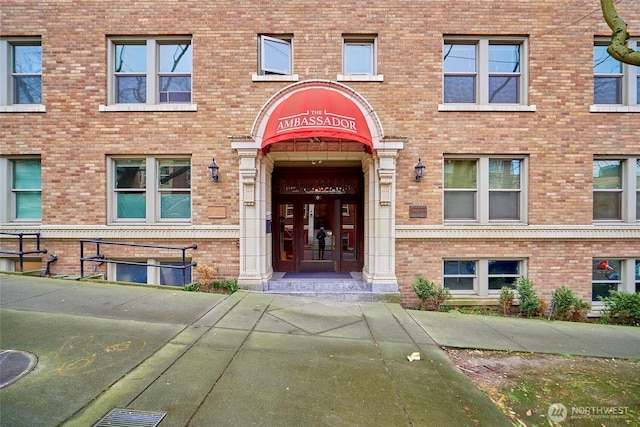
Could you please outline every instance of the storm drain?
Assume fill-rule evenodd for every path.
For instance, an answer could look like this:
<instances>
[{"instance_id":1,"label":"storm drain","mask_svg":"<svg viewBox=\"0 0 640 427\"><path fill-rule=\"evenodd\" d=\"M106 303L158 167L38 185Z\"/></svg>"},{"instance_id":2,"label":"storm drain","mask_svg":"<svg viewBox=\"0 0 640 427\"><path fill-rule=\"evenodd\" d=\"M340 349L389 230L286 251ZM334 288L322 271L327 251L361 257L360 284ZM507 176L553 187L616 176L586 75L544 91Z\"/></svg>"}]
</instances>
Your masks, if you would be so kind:
<instances>
[{"instance_id":1,"label":"storm drain","mask_svg":"<svg viewBox=\"0 0 640 427\"><path fill-rule=\"evenodd\" d=\"M154 427L158 425L166 415L166 412L154 411L145 411L123 408L114 408L93 427Z\"/></svg>"},{"instance_id":2,"label":"storm drain","mask_svg":"<svg viewBox=\"0 0 640 427\"><path fill-rule=\"evenodd\" d=\"M27 352L13 349L11 350L0 350L0 389L6 387L31 372L37 363L37 358L34 354Z\"/></svg>"}]
</instances>

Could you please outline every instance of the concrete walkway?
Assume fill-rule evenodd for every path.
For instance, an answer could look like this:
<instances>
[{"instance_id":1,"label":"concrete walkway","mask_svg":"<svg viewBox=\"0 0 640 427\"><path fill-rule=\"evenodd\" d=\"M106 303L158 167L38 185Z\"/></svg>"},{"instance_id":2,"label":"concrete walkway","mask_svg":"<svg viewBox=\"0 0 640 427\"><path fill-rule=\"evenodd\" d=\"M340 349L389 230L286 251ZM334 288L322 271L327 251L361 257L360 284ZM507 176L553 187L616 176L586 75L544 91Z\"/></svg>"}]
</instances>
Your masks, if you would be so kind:
<instances>
[{"instance_id":1,"label":"concrete walkway","mask_svg":"<svg viewBox=\"0 0 640 427\"><path fill-rule=\"evenodd\" d=\"M477 426L510 426L509 420L448 360L440 345L614 356L640 358L640 329L485 317L468 315L406 311L396 304L353 303L243 292L227 295L193 293L148 287L90 283L0 275L0 350L16 349L33 353L39 360L33 371L0 391L0 426L91 426L115 408L127 408L133 418L134 410L166 413L159 426ZM409 362L406 356L419 351L422 360Z\"/></svg>"}]
</instances>

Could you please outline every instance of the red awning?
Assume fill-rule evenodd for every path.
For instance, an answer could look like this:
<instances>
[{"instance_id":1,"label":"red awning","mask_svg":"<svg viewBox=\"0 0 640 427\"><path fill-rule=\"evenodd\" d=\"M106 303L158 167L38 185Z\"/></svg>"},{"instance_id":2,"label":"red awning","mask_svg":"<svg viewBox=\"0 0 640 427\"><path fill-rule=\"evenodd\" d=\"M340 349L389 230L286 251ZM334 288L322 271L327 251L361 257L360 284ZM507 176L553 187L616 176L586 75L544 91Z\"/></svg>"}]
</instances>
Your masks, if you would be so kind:
<instances>
[{"instance_id":1,"label":"red awning","mask_svg":"<svg viewBox=\"0 0 640 427\"><path fill-rule=\"evenodd\" d=\"M321 138L326 137L359 142L363 144L366 151L371 153L373 146L370 130L362 112L353 100L338 91L318 87L301 90L292 94L280 103L270 115L263 135L262 149L266 151L269 145L285 140Z\"/></svg>"}]
</instances>

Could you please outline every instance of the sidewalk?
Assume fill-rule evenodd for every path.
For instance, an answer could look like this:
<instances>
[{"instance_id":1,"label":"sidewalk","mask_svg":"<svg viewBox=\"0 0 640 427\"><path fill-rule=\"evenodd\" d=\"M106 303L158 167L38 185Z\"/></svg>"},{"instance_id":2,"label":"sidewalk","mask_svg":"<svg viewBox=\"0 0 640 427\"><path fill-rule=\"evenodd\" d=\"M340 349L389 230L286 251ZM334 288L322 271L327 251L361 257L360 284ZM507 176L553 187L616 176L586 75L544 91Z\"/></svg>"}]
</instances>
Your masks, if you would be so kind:
<instances>
[{"instance_id":1,"label":"sidewalk","mask_svg":"<svg viewBox=\"0 0 640 427\"><path fill-rule=\"evenodd\" d=\"M196 293L146 287L90 283L0 275L0 350L17 349L34 353L39 361L32 372L0 391L0 425L23 426L92 426L114 408L167 413L159 426L403 426L510 426L510 422L449 360L439 346L507 349L597 355L619 351L615 357L640 357L640 329L632 328L480 317L468 315L406 311L396 304L338 302L240 291L232 295ZM409 362L406 356L420 351L421 361Z\"/></svg>"}]
</instances>

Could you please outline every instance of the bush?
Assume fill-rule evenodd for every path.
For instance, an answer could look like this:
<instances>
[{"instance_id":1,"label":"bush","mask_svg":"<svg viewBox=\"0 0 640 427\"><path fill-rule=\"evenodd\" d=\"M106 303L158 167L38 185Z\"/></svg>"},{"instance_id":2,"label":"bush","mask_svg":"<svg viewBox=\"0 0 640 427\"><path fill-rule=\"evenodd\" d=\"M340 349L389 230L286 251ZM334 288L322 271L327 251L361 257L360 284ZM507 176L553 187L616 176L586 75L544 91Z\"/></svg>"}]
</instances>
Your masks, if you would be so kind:
<instances>
[{"instance_id":1,"label":"bush","mask_svg":"<svg viewBox=\"0 0 640 427\"><path fill-rule=\"evenodd\" d=\"M417 276L417 281L412 286L414 291L421 301L421 309L426 310L430 308L436 311L441 311L443 303L451 297L451 294L449 289L438 285L421 276Z\"/></svg>"},{"instance_id":2,"label":"bush","mask_svg":"<svg viewBox=\"0 0 640 427\"><path fill-rule=\"evenodd\" d=\"M576 297L570 289L563 285L552 292L552 299L551 301L553 309L552 313L554 318L561 320L580 321L585 317L586 313L590 306L580 298Z\"/></svg>"},{"instance_id":3,"label":"bush","mask_svg":"<svg viewBox=\"0 0 640 427\"><path fill-rule=\"evenodd\" d=\"M228 279L221 281L216 281L212 282L212 286L215 291L223 292L228 293L233 293L238 290L237 279Z\"/></svg>"},{"instance_id":4,"label":"bush","mask_svg":"<svg viewBox=\"0 0 640 427\"><path fill-rule=\"evenodd\" d=\"M499 301L502 308L503 314L506 315L510 314L515 298L515 294L513 290L506 286L502 286Z\"/></svg>"},{"instance_id":5,"label":"bush","mask_svg":"<svg viewBox=\"0 0 640 427\"><path fill-rule=\"evenodd\" d=\"M216 280L216 275L218 272L217 266L210 267L208 266L198 265L196 268L199 279L198 283L189 285L189 290L185 286L185 290L206 292L229 293L233 293L238 290L237 279L232 279Z\"/></svg>"},{"instance_id":6,"label":"bush","mask_svg":"<svg viewBox=\"0 0 640 427\"><path fill-rule=\"evenodd\" d=\"M193 292L198 292L200 289L200 284L196 282L197 283L190 283L186 285L185 284L184 291Z\"/></svg>"},{"instance_id":7,"label":"bush","mask_svg":"<svg viewBox=\"0 0 640 427\"><path fill-rule=\"evenodd\" d=\"M611 322L617 321L619 323L626 325L640 326L640 293L635 292L633 293L617 291L611 290L609 297L599 297L600 300L604 302L606 308L602 311L604 320Z\"/></svg>"},{"instance_id":8,"label":"bush","mask_svg":"<svg viewBox=\"0 0 640 427\"><path fill-rule=\"evenodd\" d=\"M520 311L523 316L528 317L541 316L540 309L542 307L542 303L535 290L532 281L522 276L520 276L514 283L519 296L518 297L520 305Z\"/></svg>"}]
</instances>

